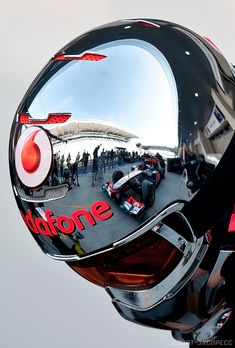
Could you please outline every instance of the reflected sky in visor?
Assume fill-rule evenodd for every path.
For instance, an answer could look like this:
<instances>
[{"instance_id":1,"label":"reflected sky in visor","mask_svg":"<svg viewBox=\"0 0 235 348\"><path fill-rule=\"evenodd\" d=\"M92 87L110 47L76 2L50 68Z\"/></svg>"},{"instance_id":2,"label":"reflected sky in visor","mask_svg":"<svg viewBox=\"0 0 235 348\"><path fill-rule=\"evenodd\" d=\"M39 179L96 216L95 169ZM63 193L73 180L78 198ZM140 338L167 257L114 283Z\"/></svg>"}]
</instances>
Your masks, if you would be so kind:
<instances>
[{"instance_id":1,"label":"reflected sky in visor","mask_svg":"<svg viewBox=\"0 0 235 348\"><path fill-rule=\"evenodd\" d=\"M70 61L52 76L39 92L33 101L29 109L31 116L35 118L40 118L44 115L55 112L71 112L73 117L89 120L102 120L114 123L135 135L144 144L156 144L156 138L159 145L167 145L173 147L178 145L178 131L177 127L178 109L178 99L175 81L171 68L166 59L160 51L152 45L140 40L132 39L128 40L121 40L101 45L91 51L106 55L106 58L96 62L92 61Z\"/></svg>"}]
</instances>

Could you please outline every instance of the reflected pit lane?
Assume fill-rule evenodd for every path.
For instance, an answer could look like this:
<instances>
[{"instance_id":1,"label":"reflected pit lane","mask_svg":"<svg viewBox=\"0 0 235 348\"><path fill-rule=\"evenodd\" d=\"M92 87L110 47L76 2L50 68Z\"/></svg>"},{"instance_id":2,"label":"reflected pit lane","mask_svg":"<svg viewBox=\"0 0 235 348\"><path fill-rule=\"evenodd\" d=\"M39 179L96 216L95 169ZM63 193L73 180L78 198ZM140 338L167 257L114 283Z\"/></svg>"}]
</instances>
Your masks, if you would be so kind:
<instances>
[{"instance_id":1,"label":"reflected pit lane","mask_svg":"<svg viewBox=\"0 0 235 348\"><path fill-rule=\"evenodd\" d=\"M97 175L97 180L93 181L91 172L83 175L79 175L79 182L80 186L73 185L64 198L49 202L44 204L43 210L52 209L55 217L63 215L65 211L68 216L71 216L76 210L80 209L89 210L94 202L100 201L104 201L111 207L112 215L110 219L106 220L96 220L96 224L92 226L92 233L86 233L86 228L90 226L86 218L81 217L82 224L84 225L84 230L80 232L77 229L74 234L74 238L78 238L81 247L85 250L87 245L91 251L103 247L125 236L127 232L135 229L140 225L140 221L133 217L123 212L117 203L112 200L102 189L102 185L106 182L112 180L112 174L115 169L109 169L105 173ZM160 184L156 189L156 195L154 204L146 211L145 219L149 217L153 214L162 209L171 201L179 199L189 200L188 192L185 186L184 178L178 174L166 172L165 179L161 180ZM71 236L61 233L61 237L68 247L72 245ZM122 167L122 170L126 176L132 168L129 164ZM86 201L85 206L78 203ZM94 186L91 185L94 181Z\"/></svg>"}]
</instances>

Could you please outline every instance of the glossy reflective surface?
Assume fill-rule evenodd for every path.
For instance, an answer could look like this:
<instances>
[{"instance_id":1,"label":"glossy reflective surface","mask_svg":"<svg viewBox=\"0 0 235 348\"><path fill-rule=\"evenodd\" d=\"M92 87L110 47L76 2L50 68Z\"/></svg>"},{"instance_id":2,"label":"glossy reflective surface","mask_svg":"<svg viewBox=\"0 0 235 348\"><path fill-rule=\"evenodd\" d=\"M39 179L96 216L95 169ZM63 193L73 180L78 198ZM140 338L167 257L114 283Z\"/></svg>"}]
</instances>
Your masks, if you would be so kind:
<instances>
[{"instance_id":1,"label":"glossy reflective surface","mask_svg":"<svg viewBox=\"0 0 235 348\"><path fill-rule=\"evenodd\" d=\"M172 330L174 338L181 341L203 341L217 338L218 333L228 321L231 316L232 311L231 300L233 303L231 292L227 290L230 286L231 278L225 270L229 268L234 261L234 257L228 252L219 253L218 249L210 247L207 252L202 263L199 266L189 282L181 289L174 294L174 288L164 300L157 303L149 309L136 309L130 306L134 301L134 296L129 293L122 293L117 289L111 289L110 293L113 299L113 303L115 307L124 318L136 323L167 330ZM139 304L143 304L151 295L149 291L149 295L140 292L139 300ZM125 299L126 305L117 300L121 298Z\"/></svg>"},{"instance_id":2,"label":"glossy reflective surface","mask_svg":"<svg viewBox=\"0 0 235 348\"><path fill-rule=\"evenodd\" d=\"M75 40L55 55L29 89L18 109L12 128L10 144L10 162L13 187L22 216L31 233L44 251L51 256L84 256L105 248L143 226L174 200L184 200L189 202L185 207L185 214L193 226L195 235L200 236L231 212L234 200L234 164L230 160L229 153L233 153L234 141L234 79L230 67L221 54L206 41L186 29L171 23L133 20L117 22L90 32ZM227 157L223 156L228 148Z\"/></svg>"},{"instance_id":3,"label":"glossy reflective surface","mask_svg":"<svg viewBox=\"0 0 235 348\"><path fill-rule=\"evenodd\" d=\"M134 322L154 327L173 330L175 339L205 340L214 336L231 316L231 266L234 257L228 251L222 255L220 248L234 249L235 147L235 88L234 71L221 54L211 43L187 29L175 24L156 20L126 20L110 24L91 31L71 42L55 55L31 85L17 110L10 137L10 167L13 188L22 217L31 234L46 254L54 258L66 261L77 272L89 280L106 287L117 309L123 317Z\"/></svg>"}]
</instances>

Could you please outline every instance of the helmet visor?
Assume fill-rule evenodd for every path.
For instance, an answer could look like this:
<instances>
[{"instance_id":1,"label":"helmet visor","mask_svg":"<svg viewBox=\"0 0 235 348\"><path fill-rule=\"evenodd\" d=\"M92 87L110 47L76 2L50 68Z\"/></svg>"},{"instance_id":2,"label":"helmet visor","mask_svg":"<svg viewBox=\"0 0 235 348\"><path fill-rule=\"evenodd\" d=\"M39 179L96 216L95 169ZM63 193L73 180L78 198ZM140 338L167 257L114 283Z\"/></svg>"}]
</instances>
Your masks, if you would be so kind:
<instances>
[{"instance_id":1,"label":"helmet visor","mask_svg":"<svg viewBox=\"0 0 235 348\"><path fill-rule=\"evenodd\" d=\"M98 262L96 266L92 267L80 267L73 263L69 264L72 269L88 280L103 287L108 286L124 289L140 290L150 288L161 281L172 272L178 264L182 257L182 252L161 237L156 235L153 231L150 231L142 237L126 246L123 250L113 251L111 255L106 255L107 259L106 258L102 261Z\"/></svg>"},{"instance_id":2,"label":"helmet visor","mask_svg":"<svg viewBox=\"0 0 235 348\"><path fill-rule=\"evenodd\" d=\"M72 262L68 265L78 273L88 280L98 285L105 287L107 286L130 290L142 290L150 288L164 280L177 266L182 260L184 255L188 252L187 245L193 243L192 232L188 223L180 213L172 213L163 219L143 234L124 244L113 248L111 251L107 251L95 257L89 258L83 262Z\"/></svg>"}]
</instances>

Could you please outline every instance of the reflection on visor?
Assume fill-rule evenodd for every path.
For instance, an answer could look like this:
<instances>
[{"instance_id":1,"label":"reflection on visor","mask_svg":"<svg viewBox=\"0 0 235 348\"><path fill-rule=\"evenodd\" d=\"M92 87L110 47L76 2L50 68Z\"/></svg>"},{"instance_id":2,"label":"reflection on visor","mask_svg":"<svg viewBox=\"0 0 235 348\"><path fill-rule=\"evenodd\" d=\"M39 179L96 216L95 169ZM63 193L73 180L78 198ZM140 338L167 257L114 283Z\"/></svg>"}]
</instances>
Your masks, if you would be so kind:
<instances>
[{"instance_id":1,"label":"reflection on visor","mask_svg":"<svg viewBox=\"0 0 235 348\"><path fill-rule=\"evenodd\" d=\"M141 290L146 289L161 281L170 274L182 258L182 252L154 232L149 230L147 233L126 245L115 250L98 259L95 267L85 267L83 268L76 265L76 263L69 263L69 266L75 271L91 282L104 287L109 286L125 289Z\"/></svg>"}]
</instances>

